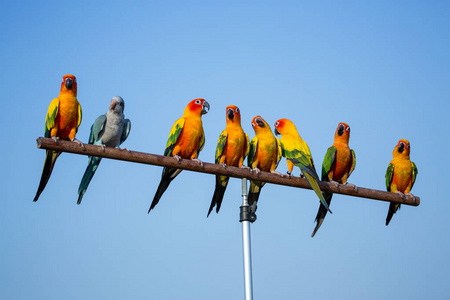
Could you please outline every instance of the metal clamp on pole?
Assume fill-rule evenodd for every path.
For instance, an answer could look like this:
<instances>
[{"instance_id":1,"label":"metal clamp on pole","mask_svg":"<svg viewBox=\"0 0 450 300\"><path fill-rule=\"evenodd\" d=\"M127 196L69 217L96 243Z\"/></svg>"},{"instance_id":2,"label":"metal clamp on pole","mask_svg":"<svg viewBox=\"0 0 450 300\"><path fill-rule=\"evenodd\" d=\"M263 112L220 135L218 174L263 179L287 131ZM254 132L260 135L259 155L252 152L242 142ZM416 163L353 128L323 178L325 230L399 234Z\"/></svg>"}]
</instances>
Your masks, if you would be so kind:
<instances>
[{"instance_id":1,"label":"metal clamp on pole","mask_svg":"<svg viewBox=\"0 0 450 300\"><path fill-rule=\"evenodd\" d=\"M256 221L257 217L255 213L252 210L250 206L240 206L240 222L247 221L248 221L252 223Z\"/></svg>"}]
</instances>

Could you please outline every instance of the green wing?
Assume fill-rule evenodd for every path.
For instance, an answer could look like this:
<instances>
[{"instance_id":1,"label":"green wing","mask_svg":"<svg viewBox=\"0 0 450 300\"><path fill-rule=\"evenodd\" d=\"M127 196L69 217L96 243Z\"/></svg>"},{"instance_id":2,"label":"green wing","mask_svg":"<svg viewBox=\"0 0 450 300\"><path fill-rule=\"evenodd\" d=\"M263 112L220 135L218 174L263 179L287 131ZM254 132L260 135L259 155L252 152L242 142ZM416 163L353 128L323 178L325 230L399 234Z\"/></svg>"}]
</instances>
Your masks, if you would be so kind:
<instances>
[{"instance_id":1,"label":"green wing","mask_svg":"<svg viewBox=\"0 0 450 300\"><path fill-rule=\"evenodd\" d=\"M102 132L106 123L106 114L99 116L95 121L91 127L90 131L89 140L89 144L94 144L99 141L99 136L101 132Z\"/></svg>"},{"instance_id":2,"label":"green wing","mask_svg":"<svg viewBox=\"0 0 450 300\"><path fill-rule=\"evenodd\" d=\"M171 129L168 140L165 147L164 156L171 156L174 147L183 128L185 122L185 118L179 118L174 124ZM203 140L204 142L204 138L203 136Z\"/></svg>"},{"instance_id":3,"label":"green wing","mask_svg":"<svg viewBox=\"0 0 450 300\"><path fill-rule=\"evenodd\" d=\"M283 152L281 142L279 138L276 138L277 151L276 162L276 166L278 166L279 162L280 162L283 155Z\"/></svg>"},{"instance_id":4,"label":"green wing","mask_svg":"<svg viewBox=\"0 0 450 300\"><path fill-rule=\"evenodd\" d=\"M131 128L131 121L129 119L125 119L121 138L120 140L120 144L122 144L127 138L130 132Z\"/></svg>"},{"instance_id":5,"label":"green wing","mask_svg":"<svg viewBox=\"0 0 450 300\"><path fill-rule=\"evenodd\" d=\"M246 137L244 152L244 159L249 155L250 147L250 142L248 134L245 133L245 139Z\"/></svg>"},{"instance_id":6,"label":"green wing","mask_svg":"<svg viewBox=\"0 0 450 300\"><path fill-rule=\"evenodd\" d=\"M215 163L218 164L223 153L224 148L226 144L227 138L227 132L228 131L224 130L219 137L219 138L216 149L215 156Z\"/></svg>"},{"instance_id":7,"label":"green wing","mask_svg":"<svg viewBox=\"0 0 450 300\"><path fill-rule=\"evenodd\" d=\"M256 136L251 140L250 147L248 157L248 165L251 169L252 167L253 161L256 154L258 142L258 138Z\"/></svg>"},{"instance_id":8,"label":"green wing","mask_svg":"<svg viewBox=\"0 0 450 300\"><path fill-rule=\"evenodd\" d=\"M413 161L412 163L411 161L412 169L412 179L411 190L414 184L418 173L418 169Z\"/></svg>"},{"instance_id":9,"label":"green wing","mask_svg":"<svg viewBox=\"0 0 450 300\"><path fill-rule=\"evenodd\" d=\"M352 154L351 158L350 167L348 174L349 177L351 174L354 170L356 166L356 157L355 152L352 148L350 151L351 151L351 156Z\"/></svg>"},{"instance_id":10,"label":"green wing","mask_svg":"<svg viewBox=\"0 0 450 300\"><path fill-rule=\"evenodd\" d=\"M78 102L77 100L78 106L77 122L76 131L78 131L78 129L81 123L82 119L82 110L81 106Z\"/></svg>"},{"instance_id":11,"label":"green wing","mask_svg":"<svg viewBox=\"0 0 450 300\"><path fill-rule=\"evenodd\" d=\"M48 138L50 138L51 130L55 125L56 116L57 116L59 108L59 98L54 98L51 102L48 109L45 121L45 127L44 136Z\"/></svg>"},{"instance_id":12,"label":"green wing","mask_svg":"<svg viewBox=\"0 0 450 300\"><path fill-rule=\"evenodd\" d=\"M336 147L332 146L330 147L329 147L325 155L322 165L322 173L321 180L324 181L329 181L328 179L328 175L331 170L332 167L336 157L336 151L337 151Z\"/></svg>"},{"instance_id":13,"label":"green wing","mask_svg":"<svg viewBox=\"0 0 450 300\"><path fill-rule=\"evenodd\" d=\"M386 188L389 193L391 190L390 184L391 184L393 178L394 170L394 164L390 163L387 169L385 177L386 181Z\"/></svg>"},{"instance_id":14,"label":"green wing","mask_svg":"<svg viewBox=\"0 0 450 300\"><path fill-rule=\"evenodd\" d=\"M319 180L311 158L302 151L296 149L292 150L287 150L284 148L283 152L285 157L290 160L293 164L300 168L302 171L310 173L313 177L317 177L317 180Z\"/></svg>"},{"instance_id":15,"label":"green wing","mask_svg":"<svg viewBox=\"0 0 450 300\"><path fill-rule=\"evenodd\" d=\"M197 153L197 157L198 157L200 152L201 152L204 146L205 142L205 137L204 132L202 127L201 138L198 149Z\"/></svg>"}]
</instances>

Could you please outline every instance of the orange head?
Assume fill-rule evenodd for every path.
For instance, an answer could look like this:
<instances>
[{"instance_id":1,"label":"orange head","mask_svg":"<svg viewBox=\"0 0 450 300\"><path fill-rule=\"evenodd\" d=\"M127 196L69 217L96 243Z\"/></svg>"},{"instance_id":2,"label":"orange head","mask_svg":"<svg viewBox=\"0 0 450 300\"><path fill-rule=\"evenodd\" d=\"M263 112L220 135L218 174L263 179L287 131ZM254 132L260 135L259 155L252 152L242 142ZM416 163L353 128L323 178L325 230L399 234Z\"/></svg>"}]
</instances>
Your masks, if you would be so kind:
<instances>
[{"instance_id":1,"label":"orange head","mask_svg":"<svg viewBox=\"0 0 450 300\"><path fill-rule=\"evenodd\" d=\"M288 119L284 118L277 120L274 125L275 127L274 131L276 135L283 135L295 132L297 132L297 130L293 122Z\"/></svg>"},{"instance_id":2,"label":"orange head","mask_svg":"<svg viewBox=\"0 0 450 300\"><path fill-rule=\"evenodd\" d=\"M64 75L62 80L60 93L68 93L70 92L73 93L76 97L77 93L77 81L75 76L70 74L66 74L68 75Z\"/></svg>"},{"instance_id":3,"label":"orange head","mask_svg":"<svg viewBox=\"0 0 450 300\"><path fill-rule=\"evenodd\" d=\"M348 143L350 134L350 129L349 125L343 122L342 122L340 123L339 123L335 133L335 141L340 140L345 142Z\"/></svg>"},{"instance_id":4,"label":"orange head","mask_svg":"<svg viewBox=\"0 0 450 300\"><path fill-rule=\"evenodd\" d=\"M197 98L189 102L184 111L184 115L195 115L200 116L207 113L208 112L210 108L209 103L205 100L201 98Z\"/></svg>"},{"instance_id":5,"label":"orange head","mask_svg":"<svg viewBox=\"0 0 450 300\"><path fill-rule=\"evenodd\" d=\"M227 125L229 123L233 123L240 124L241 122L241 118L240 111L238 107L233 105L230 105L226 107L227 116L226 114Z\"/></svg>"},{"instance_id":6,"label":"orange head","mask_svg":"<svg viewBox=\"0 0 450 300\"><path fill-rule=\"evenodd\" d=\"M409 158L410 154L410 145L409 141L404 139L400 139L398 143L393 151L393 157L404 157Z\"/></svg>"},{"instance_id":7,"label":"orange head","mask_svg":"<svg viewBox=\"0 0 450 300\"><path fill-rule=\"evenodd\" d=\"M251 123L253 128L255 132L255 134L257 134L268 129L270 132L270 128L268 124L262 117L258 115L253 118Z\"/></svg>"}]
</instances>

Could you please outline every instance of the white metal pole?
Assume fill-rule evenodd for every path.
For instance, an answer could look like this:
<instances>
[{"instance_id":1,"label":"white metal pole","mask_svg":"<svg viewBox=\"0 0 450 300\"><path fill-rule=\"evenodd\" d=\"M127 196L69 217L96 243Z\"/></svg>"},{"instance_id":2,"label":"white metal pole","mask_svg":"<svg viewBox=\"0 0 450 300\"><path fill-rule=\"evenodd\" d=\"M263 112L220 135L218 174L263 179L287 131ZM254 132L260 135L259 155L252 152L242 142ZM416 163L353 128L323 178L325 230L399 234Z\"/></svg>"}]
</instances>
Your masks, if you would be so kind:
<instances>
[{"instance_id":1,"label":"white metal pole","mask_svg":"<svg viewBox=\"0 0 450 300\"><path fill-rule=\"evenodd\" d=\"M242 178L242 196L243 202L241 207L240 222L242 223L243 241L243 248L244 270L244 282L245 296L245 300L253 300L252 275L251 250L250 222L251 214L249 208L247 197L247 179ZM254 222L254 216L253 219Z\"/></svg>"}]
</instances>

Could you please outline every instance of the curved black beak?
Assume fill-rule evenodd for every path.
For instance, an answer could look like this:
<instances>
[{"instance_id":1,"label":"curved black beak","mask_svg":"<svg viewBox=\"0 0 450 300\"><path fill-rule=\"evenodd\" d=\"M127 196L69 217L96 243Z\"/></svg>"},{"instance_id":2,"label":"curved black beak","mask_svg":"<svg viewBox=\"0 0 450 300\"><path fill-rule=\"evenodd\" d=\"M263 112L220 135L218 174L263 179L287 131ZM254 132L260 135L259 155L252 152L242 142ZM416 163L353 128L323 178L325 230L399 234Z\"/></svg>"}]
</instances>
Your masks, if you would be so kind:
<instances>
[{"instance_id":1,"label":"curved black beak","mask_svg":"<svg viewBox=\"0 0 450 300\"><path fill-rule=\"evenodd\" d=\"M338 130L338 135L341 136L342 136L345 130L345 128L343 124L340 124Z\"/></svg>"},{"instance_id":2,"label":"curved black beak","mask_svg":"<svg viewBox=\"0 0 450 300\"><path fill-rule=\"evenodd\" d=\"M65 83L65 87L70 90L71 88L72 90L73 82L72 78L66 78Z\"/></svg>"},{"instance_id":3,"label":"curved black beak","mask_svg":"<svg viewBox=\"0 0 450 300\"><path fill-rule=\"evenodd\" d=\"M210 109L210 107L209 103L205 100L203 103L203 107L201 113L202 114L204 114L208 113L209 109ZM207 111L206 109L207 107Z\"/></svg>"},{"instance_id":4,"label":"curved black beak","mask_svg":"<svg viewBox=\"0 0 450 300\"><path fill-rule=\"evenodd\" d=\"M258 119L257 117L255 121L259 127L264 128L265 126L264 122L258 117Z\"/></svg>"},{"instance_id":5,"label":"curved black beak","mask_svg":"<svg viewBox=\"0 0 450 300\"><path fill-rule=\"evenodd\" d=\"M227 116L229 120L233 120L234 118L234 112L232 108L229 108L227 112Z\"/></svg>"},{"instance_id":6,"label":"curved black beak","mask_svg":"<svg viewBox=\"0 0 450 300\"><path fill-rule=\"evenodd\" d=\"M404 151L405 147L405 143L401 142L398 148L398 152L401 153Z\"/></svg>"},{"instance_id":7,"label":"curved black beak","mask_svg":"<svg viewBox=\"0 0 450 300\"><path fill-rule=\"evenodd\" d=\"M278 136L276 135L281 135L279 131L278 131L276 127L274 130L275 135Z\"/></svg>"}]
</instances>

